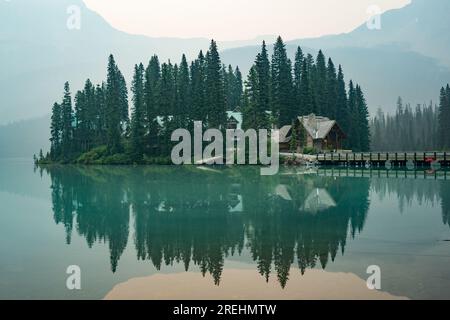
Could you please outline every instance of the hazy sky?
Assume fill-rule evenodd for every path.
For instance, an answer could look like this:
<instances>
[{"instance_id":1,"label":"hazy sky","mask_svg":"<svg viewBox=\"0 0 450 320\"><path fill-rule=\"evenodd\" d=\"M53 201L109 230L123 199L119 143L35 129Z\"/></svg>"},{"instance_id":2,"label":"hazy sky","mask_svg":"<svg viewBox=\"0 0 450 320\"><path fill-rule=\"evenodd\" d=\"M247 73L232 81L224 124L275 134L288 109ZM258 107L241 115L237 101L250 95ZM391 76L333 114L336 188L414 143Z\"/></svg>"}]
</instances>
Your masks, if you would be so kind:
<instances>
[{"instance_id":1,"label":"hazy sky","mask_svg":"<svg viewBox=\"0 0 450 320\"><path fill-rule=\"evenodd\" d=\"M116 28L134 34L143 34L154 37L180 37L184 38L197 37L215 38L217 40L239 40L250 39L260 35L281 35L287 40L296 38L309 37L349 31L365 21L370 17L366 10L372 5L376 5L383 11L404 6L411 0L84 0L87 6L96 11Z\"/></svg>"}]
</instances>

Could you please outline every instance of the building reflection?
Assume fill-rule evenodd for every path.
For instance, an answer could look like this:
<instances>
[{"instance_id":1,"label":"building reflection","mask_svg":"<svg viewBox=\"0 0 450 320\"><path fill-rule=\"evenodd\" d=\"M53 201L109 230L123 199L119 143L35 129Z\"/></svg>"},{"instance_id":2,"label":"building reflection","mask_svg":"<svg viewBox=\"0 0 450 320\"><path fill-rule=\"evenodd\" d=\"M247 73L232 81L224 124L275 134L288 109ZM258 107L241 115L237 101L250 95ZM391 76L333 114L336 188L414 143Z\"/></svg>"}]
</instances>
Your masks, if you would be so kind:
<instances>
[{"instance_id":1,"label":"building reflection","mask_svg":"<svg viewBox=\"0 0 450 320\"><path fill-rule=\"evenodd\" d=\"M211 171L188 167L84 167L53 166L45 168L51 178L54 221L65 226L67 243L71 242L72 233L76 232L85 238L89 246L101 241L109 246L112 272L116 271L119 266L119 260L127 245L135 245L137 259L150 261L158 270L164 265L183 264L186 272L195 264L203 274L210 273L216 284L220 284L225 258L243 253L244 247L249 250L260 274L267 280L274 275L283 288L287 283L291 267L296 263L303 274L307 269L319 266L325 269L328 263L335 260L338 253L344 254L347 237L354 237L363 229L369 206L370 179L357 179L326 177L314 175L279 175L271 177L260 177L258 168L240 167ZM128 243L130 231L134 235L133 244Z\"/></svg>"}]
</instances>

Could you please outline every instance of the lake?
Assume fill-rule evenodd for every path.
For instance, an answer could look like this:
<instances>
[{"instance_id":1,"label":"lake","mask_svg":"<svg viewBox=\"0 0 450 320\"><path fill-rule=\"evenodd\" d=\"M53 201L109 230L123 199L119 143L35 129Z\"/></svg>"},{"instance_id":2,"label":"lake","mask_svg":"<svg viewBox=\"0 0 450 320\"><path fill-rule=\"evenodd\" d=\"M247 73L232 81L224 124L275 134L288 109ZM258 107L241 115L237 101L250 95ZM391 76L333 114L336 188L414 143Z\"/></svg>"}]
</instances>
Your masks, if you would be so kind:
<instances>
[{"instance_id":1,"label":"lake","mask_svg":"<svg viewBox=\"0 0 450 320\"><path fill-rule=\"evenodd\" d=\"M276 176L260 176L259 168L239 166L229 167L159 166L137 167L77 166L52 166L35 168L31 162L23 160L0 160L0 299L221 299L330 299L334 298L353 299L450 299L450 182L444 172L364 170L358 169L313 169L283 168ZM74 265L81 269L81 290L67 290L67 268ZM366 283L371 265L380 269L380 290L370 290Z\"/></svg>"}]
</instances>

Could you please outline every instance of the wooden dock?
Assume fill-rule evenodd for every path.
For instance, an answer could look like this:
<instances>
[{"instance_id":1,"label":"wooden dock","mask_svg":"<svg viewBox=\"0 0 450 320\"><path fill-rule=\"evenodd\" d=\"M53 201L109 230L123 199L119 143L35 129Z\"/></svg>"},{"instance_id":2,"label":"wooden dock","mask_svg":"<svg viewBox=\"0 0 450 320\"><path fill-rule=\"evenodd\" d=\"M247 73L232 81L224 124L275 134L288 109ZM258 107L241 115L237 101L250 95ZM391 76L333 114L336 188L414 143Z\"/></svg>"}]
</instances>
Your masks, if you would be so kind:
<instances>
[{"instance_id":1,"label":"wooden dock","mask_svg":"<svg viewBox=\"0 0 450 320\"><path fill-rule=\"evenodd\" d=\"M364 166L369 167L420 167L427 168L435 166L446 167L450 166L450 153L444 152L394 152L384 153L374 152L352 153L341 153L325 153L316 155L316 160L320 165L343 166L355 166L360 167Z\"/></svg>"},{"instance_id":2,"label":"wooden dock","mask_svg":"<svg viewBox=\"0 0 450 320\"><path fill-rule=\"evenodd\" d=\"M318 176L325 177L339 177L362 178L390 178L403 179L426 180L450 180L450 173L446 170L406 170L406 168L393 170L387 170L383 168L369 169L359 169L355 167L349 167L345 168L318 168L317 171Z\"/></svg>"}]
</instances>

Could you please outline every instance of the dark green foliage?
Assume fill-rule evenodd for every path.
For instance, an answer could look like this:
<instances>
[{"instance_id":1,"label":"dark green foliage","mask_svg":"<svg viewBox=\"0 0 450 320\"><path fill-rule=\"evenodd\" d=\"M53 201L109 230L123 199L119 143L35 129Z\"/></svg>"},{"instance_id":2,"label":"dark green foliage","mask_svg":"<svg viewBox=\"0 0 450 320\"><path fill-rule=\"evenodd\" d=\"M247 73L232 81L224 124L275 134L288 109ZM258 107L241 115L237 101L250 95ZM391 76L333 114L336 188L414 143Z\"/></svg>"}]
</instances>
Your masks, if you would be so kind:
<instances>
[{"instance_id":1,"label":"dark green foliage","mask_svg":"<svg viewBox=\"0 0 450 320\"><path fill-rule=\"evenodd\" d=\"M112 154L118 153L123 151L123 148L121 139L124 129L123 122L129 117L125 115L125 102L127 105L127 101L125 98L126 85L123 89L124 83L123 78L115 62L114 57L110 55L108 64L106 88L106 108L107 144L109 153ZM128 113L128 104L126 107Z\"/></svg>"},{"instance_id":2,"label":"dark green foliage","mask_svg":"<svg viewBox=\"0 0 450 320\"><path fill-rule=\"evenodd\" d=\"M221 60L218 51L216 42L212 40L209 50L206 55L205 91L207 110L207 121L209 126L213 128L224 129L226 126L227 121L226 108L226 99Z\"/></svg>"},{"instance_id":3,"label":"dark green foliage","mask_svg":"<svg viewBox=\"0 0 450 320\"><path fill-rule=\"evenodd\" d=\"M227 122L226 110L235 110L241 103L243 91L242 84L242 75L239 69L231 66L227 68L222 67L216 43L212 41L206 59L201 51L196 60L189 66L184 54L179 65L168 62L161 65L157 56L151 58L146 69L142 64L136 65L131 88L132 94L131 121L129 117L128 94L125 80L112 55L109 57L106 83L95 86L87 79L83 90L75 94L75 111L72 106L69 84L65 83L64 98L61 104L55 103L52 109L51 132L51 152L48 160L59 162L70 162L112 164L141 163L168 163L172 143L170 139L172 131L180 127L192 130L193 121L202 120L205 127L213 127L225 129Z\"/></svg>"},{"instance_id":4,"label":"dark green foliage","mask_svg":"<svg viewBox=\"0 0 450 320\"><path fill-rule=\"evenodd\" d=\"M298 116L313 113L335 119L349 137L346 147L356 150L368 150L370 143L367 106L361 88L351 82L348 98L341 65L337 73L333 62L320 51L316 62L310 54L304 56L301 47L297 49L294 66L289 60L283 40L278 37L270 62L265 42L256 58L243 87L242 75L238 67L222 65L216 42L212 40L206 56L201 51L197 58L189 64L184 54L179 65L169 61L161 65L157 56L151 58L146 68L141 64L135 66L131 89L132 94L131 121L129 117L128 92L126 82L113 56L109 55L106 82L95 86L88 78L82 90L76 93L74 110L68 82L65 84L63 101L52 106L50 161L70 162L81 158L83 163L89 162L116 163L122 162L137 163L150 163L157 157L168 158L172 147L171 134L176 128L185 128L193 132L193 121L202 121L204 128L226 129L228 124L227 111L241 111L243 115L242 128L247 129L269 129L273 125L281 126L290 124ZM306 132L301 132L296 138L306 141Z\"/></svg>"},{"instance_id":5,"label":"dark green foliage","mask_svg":"<svg viewBox=\"0 0 450 320\"><path fill-rule=\"evenodd\" d=\"M416 151L434 151L440 148L437 125L439 116L439 110L431 102L428 106L418 104L414 110L408 103L404 106L400 97L397 103L397 112L393 115L385 114L379 109L371 122L372 142L372 151L390 152L395 151L399 152Z\"/></svg>"},{"instance_id":6,"label":"dark green foliage","mask_svg":"<svg viewBox=\"0 0 450 320\"><path fill-rule=\"evenodd\" d=\"M440 93L439 116L438 114L439 120L439 144L442 149L446 150L450 150L450 86L447 84L446 88L442 87Z\"/></svg>"},{"instance_id":7,"label":"dark green foliage","mask_svg":"<svg viewBox=\"0 0 450 320\"><path fill-rule=\"evenodd\" d=\"M257 55L254 66L251 69L249 73L248 78L245 84L246 89L243 110L243 128L248 129L250 128L255 129L269 128L269 120L267 114L271 107L270 104L270 64L265 42L263 42L261 52Z\"/></svg>"},{"instance_id":8,"label":"dark green foliage","mask_svg":"<svg viewBox=\"0 0 450 320\"><path fill-rule=\"evenodd\" d=\"M298 47L296 52L293 73L291 63L287 56L285 47L282 39L278 38L274 46L274 51L271 65L268 60L265 43L263 43L261 52L257 55L255 63L249 74L245 87L246 91L244 95L244 128L256 128L269 127L267 111L272 111L272 121L279 127L290 124L295 117L314 113L319 116L323 116L336 120L348 137L344 143L346 148L358 151L368 150L370 145L369 115L367 105L361 87L350 82L348 97L344 78L344 74L340 65L338 71L330 57L327 63L323 52L319 51L316 62L311 54L304 56L302 49ZM257 118L261 115L262 121ZM270 81L265 81L269 77Z\"/></svg>"},{"instance_id":9,"label":"dark green foliage","mask_svg":"<svg viewBox=\"0 0 450 320\"><path fill-rule=\"evenodd\" d=\"M73 113L72 102L69 84L67 81L64 86L64 95L63 100L61 106L61 145L62 153L64 158L69 157L73 151L72 147L73 147L72 137L73 139Z\"/></svg>"},{"instance_id":10,"label":"dark green foliage","mask_svg":"<svg viewBox=\"0 0 450 320\"><path fill-rule=\"evenodd\" d=\"M295 112L293 109L293 92L292 69L291 61L288 59L285 44L279 36L274 46L274 51L272 56L271 73L271 97L272 111L274 116L277 120L277 124L280 126L289 125L295 116Z\"/></svg>"},{"instance_id":11,"label":"dark green foliage","mask_svg":"<svg viewBox=\"0 0 450 320\"><path fill-rule=\"evenodd\" d=\"M62 122L61 107L58 103L54 103L52 110L50 130L51 132L51 136L50 140L51 144L51 152L52 158L53 160L60 155L61 150Z\"/></svg>"},{"instance_id":12,"label":"dark green foliage","mask_svg":"<svg viewBox=\"0 0 450 320\"><path fill-rule=\"evenodd\" d=\"M132 84L133 102L132 112L131 119L131 137L130 135L131 152L132 158L136 161L140 161L143 159L145 142L145 136L146 132L145 125L146 125L144 116L145 114L145 106L144 83L144 66L141 64L135 66L135 70Z\"/></svg>"}]
</instances>

